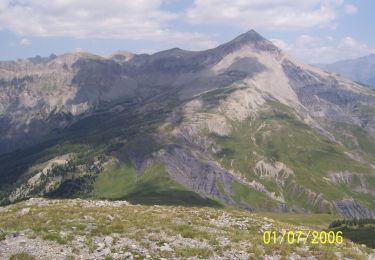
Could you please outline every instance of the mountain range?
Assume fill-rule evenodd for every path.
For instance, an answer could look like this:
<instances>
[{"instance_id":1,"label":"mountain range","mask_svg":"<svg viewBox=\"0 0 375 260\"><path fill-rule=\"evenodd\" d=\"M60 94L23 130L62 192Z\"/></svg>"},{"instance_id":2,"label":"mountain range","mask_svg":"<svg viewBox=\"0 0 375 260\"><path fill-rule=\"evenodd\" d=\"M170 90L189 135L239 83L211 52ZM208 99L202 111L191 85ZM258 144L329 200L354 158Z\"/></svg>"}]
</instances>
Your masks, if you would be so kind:
<instances>
[{"instance_id":1,"label":"mountain range","mask_svg":"<svg viewBox=\"0 0 375 260\"><path fill-rule=\"evenodd\" d=\"M256 32L252 30L218 47L203 51L188 51L175 48L150 55L119 52L107 58L87 53L73 53L45 58L0 62L0 201L4 204L39 196L73 198L125 199L133 203L179 205L197 205L219 207L228 205L248 210L338 214L348 218L375 218L375 92L362 85L304 63L284 52Z\"/></svg>"},{"instance_id":2,"label":"mountain range","mask_svg":"<svg viewBox=\"0 0 375 260\"><path fill-rule=\"evenodd\" d=\"M338 73L343 76L351 80L367 85L371 88L375 89L375 54L371 54L366 56L355 59L346 60L340 61L330 64L322 64L316 65L321 68L328 71Z\"/></svg>"}]
</instances>

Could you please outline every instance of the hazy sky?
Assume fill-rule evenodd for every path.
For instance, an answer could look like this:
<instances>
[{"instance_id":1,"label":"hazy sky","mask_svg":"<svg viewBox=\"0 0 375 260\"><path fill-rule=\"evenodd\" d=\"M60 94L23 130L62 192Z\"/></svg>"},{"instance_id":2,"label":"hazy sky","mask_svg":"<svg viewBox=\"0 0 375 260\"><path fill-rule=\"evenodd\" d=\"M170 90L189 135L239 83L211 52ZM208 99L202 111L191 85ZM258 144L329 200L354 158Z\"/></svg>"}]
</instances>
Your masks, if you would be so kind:
<instances>
[{"instance_id":1,"label":"hazy sky","mask_svg":"<svg viewBox=\"0 0 375 260\"><path fill-rule=\"evenodd\" d=\"M137 53L145 52L150 53L161 50L176 47L189 50L198 50L211 48L230 40L244 32L254 29L284 49L309 63L322 63L362 56L375 52L375 1L369 0L165 0L0 0L0 60L23 58L39 55L46 56L52 53L58 54L77 51L86 51L106 56L118 50L125 50Z\"/></svg>"}]
</instances>

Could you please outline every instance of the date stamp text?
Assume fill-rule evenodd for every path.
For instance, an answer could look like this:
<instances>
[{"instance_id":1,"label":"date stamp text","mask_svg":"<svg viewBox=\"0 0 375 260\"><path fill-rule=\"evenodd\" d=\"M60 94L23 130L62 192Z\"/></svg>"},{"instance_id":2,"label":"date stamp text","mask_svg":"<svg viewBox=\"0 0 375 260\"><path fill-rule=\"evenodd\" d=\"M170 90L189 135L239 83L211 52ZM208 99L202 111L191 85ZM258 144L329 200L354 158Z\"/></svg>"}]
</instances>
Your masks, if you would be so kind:
<instances>
[{"instance_id":1,"label":"date stamp text","mask_svg":"<svg viewBox=\"0 0 375 260\"><path fill-rule=\"evenodd\" d=\"M272 231L265 231L263 234L263 240L264 244L280 244L284 243L291 244L339 244L343 243L342 231L333 232L335 231L317 231L313 230L303 231L289 231L283 230L282 232Z\"/></svg>"}]
</instances>

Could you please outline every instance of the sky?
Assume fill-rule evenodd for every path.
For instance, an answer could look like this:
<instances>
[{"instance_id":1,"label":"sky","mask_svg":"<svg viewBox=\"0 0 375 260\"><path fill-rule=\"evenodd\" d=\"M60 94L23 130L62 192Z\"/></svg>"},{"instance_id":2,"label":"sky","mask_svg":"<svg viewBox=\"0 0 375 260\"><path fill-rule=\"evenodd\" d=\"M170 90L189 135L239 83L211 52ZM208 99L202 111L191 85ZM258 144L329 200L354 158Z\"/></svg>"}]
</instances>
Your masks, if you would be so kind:
<instances>
[{"instance_id":1,"label":"sky","mask_svg":"<svg viewBox=\"0 0 375 260\"><path fill-rule=\"evenodd\" d=\"M231 40L242 33L253 29L272 41L279 47L308 63L327 63L364 56L375 52L375 1L371 0L129 0L0 0L0 60L22 59L38 55L47 57L52 53L59 55L64 53L86 51L106 57L121 49L135 53L151 53L176 47L188 50L201 50L211 48Z\"/></svg>"}]
</instances>

